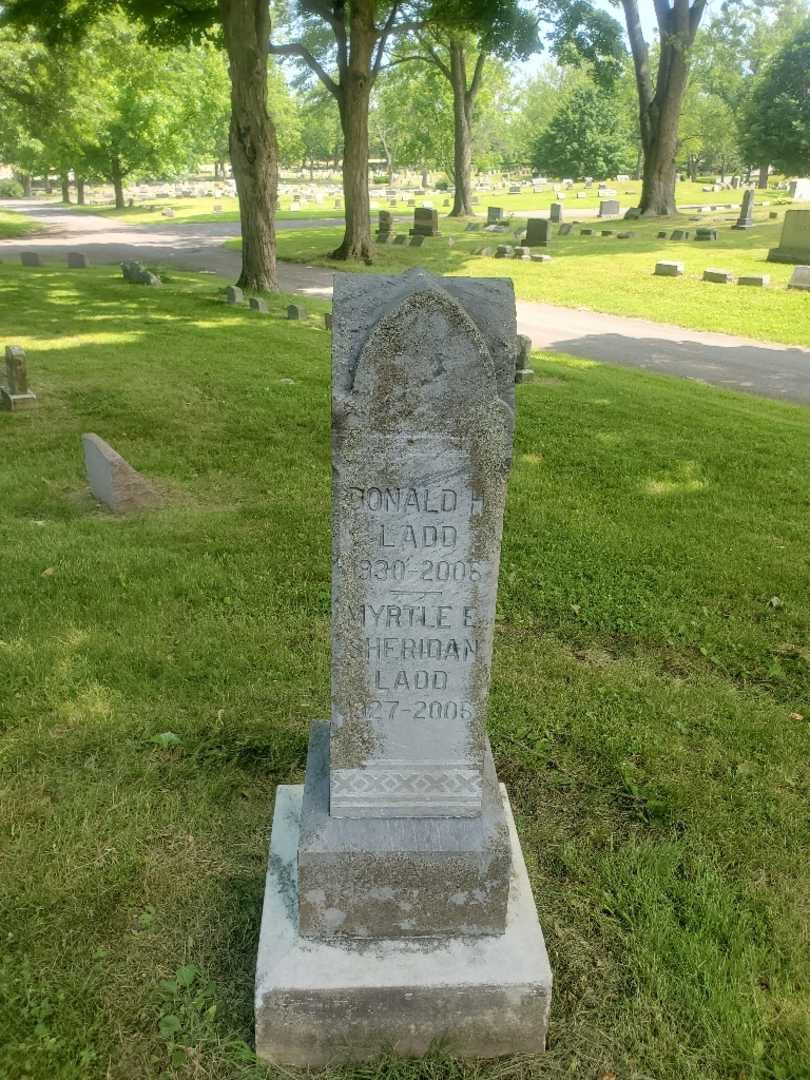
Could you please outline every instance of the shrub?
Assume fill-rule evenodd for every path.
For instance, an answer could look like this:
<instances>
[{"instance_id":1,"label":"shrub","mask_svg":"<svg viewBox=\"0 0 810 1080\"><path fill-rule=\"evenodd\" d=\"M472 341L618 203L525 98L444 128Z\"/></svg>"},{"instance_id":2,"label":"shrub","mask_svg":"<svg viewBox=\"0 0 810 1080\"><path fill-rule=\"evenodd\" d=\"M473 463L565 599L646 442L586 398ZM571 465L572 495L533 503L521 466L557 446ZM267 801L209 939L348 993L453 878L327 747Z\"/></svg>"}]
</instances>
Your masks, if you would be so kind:
<instances>
[{"instance_id":1,"label":"shrub","mask_svg":"<svg viewBox=\"0 0 810 1080\"><path fill-rule=\"evenodd\" d=\"M0 179L0 198L21 198L23 195L23 187L16 179L10 178L5 179Z\"/></svg>"}]
</instances>

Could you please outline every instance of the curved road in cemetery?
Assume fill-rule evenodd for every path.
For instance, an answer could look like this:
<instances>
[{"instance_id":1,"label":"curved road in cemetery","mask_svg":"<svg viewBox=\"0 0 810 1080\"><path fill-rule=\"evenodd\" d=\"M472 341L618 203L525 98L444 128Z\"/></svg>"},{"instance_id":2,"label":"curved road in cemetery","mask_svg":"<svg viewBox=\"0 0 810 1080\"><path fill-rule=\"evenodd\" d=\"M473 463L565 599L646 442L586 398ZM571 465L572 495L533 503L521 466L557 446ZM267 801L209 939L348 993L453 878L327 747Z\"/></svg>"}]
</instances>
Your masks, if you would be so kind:
<instances>
[{"instance_id":1,"label":"curved road in cemetery","mask_svg":"<svg viewBox=\"0 0 810 1080\"><path fill-rule=\"evenodd\" d=\"M689 330L669 324L533 302L517 301L519 330L531 337L534 347L604 362L649 370L772 398L810 404L810 350L714 333ZM239 252L222 248L223 239L240 235L237 222L182 224L166 219L155 225L133 225L114 219L72 211L57 204L35 200L0 203L9 209L21 210L45 225L48 231L35 237L0 241L0 258L26 250L39 251L44 258L63 257L68 250L82 250L93 263L115 263L125 259L150 260L189 270L208 271L235 279L241 266ZM332 271L298 264L280 263L281 287L286 291L325 297L331 293ZM342 224L342 218L278 221L278 230Z\"/></svg>"}]
</instances>

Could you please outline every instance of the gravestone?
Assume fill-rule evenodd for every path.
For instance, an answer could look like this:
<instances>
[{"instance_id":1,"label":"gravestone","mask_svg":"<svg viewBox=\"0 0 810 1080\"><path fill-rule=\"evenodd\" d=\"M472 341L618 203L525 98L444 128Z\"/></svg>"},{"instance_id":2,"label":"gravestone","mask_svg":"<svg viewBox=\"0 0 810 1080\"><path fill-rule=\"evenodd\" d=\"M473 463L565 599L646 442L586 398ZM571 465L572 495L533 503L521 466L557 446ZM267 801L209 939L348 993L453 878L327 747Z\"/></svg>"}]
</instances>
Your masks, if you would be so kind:
<instances>
[{"instance_id":1,"label":"gravestone","mask_svg":"<svg viewBox=\"0 0 810 1080\"><path fill-rule=\"evenodd\" d=\"M421 247L423 243L425 237L421 234L414 234L410 236L409 247Z\"/></svg>"},{"instance_id":2,"label":"gravestone","mask_svg":"<svg viewBox=\"0 0 810 1080\"><path fill-rule=\"evenodd\" d=\"M657 232L657 238L660 239L667 239L669 234L664 230L662 230Z\"/></svg>"},{"instance_id":3,"label":"gravestone","mask_svg":"<svg viewBox=\"0 0 810 1080\"><path fill-rule=\"evenodd\" d=\"M614 230L600 230L600 235L604 237L609 237L614 235Z\"/></svg>"},{"instance_id":4,"label":"gravestone","mask_svg":"<svg viewBox=\"0 0 810 1080\"><path fill-rule=\"evenodd\" d=\"M393 223L393 216L390 211L380 210L378 220L378 229L376 235L378 241L386 242L391 235Z\"/></svg>"},{"instance_id":5,"label":"gravestone","mask_svg":"<svg viewBox=\"0 0 810 1080\"><path fill-rule=\"evenodd\" d=\"M810 179L804 178L800 178L790 182L788 189L789 197L794 201L810 201Z\"/></svg>"},{"instance_id":6,"label":"gravestone","mask_svg":"<svg viewBox=\"0 0 810 1080\"><path fill-rule=\"evenodd\" d=\"M257 297L250 297L249 302L249 307L253 310L263 313L268 313L268 308L267 304L264 299Z\"/></svg>"},{"instance_id":7,"label":"gravestone","mask_svg":"<svg viewBox=\"0 0 810 1080\"><path fill-rule=\"evenodd\" d=\"M676 241L683 241L688 240L690 235L689 230L676 229L671 232L671 240Z\"/></svg>"},{"instance_id":8,"label":"gravestone","mask_svg":"<svg viewBox=\"0 0 810 1080\"><path fill-rule=\"evenodd\" d=\"M133 468L107 443L95 433L82 434L82 440L88 483L95 498L115 513L127 513L158 506L162 500L145 478Z\"/></svg>"},{"instance_id":9,"label":"gravestone","mask_svg":"<svg viewBox=\"0 0 810 1080\"><path fill-rule=\"evenodd\" d=\"M480 253L481 257L493 257L495 253L494 248L490 246L485 246L481 248Z\"/></svg>"},{"instance_id":10,"label":"gravestone","mask_svg":"<svg viewBox=\"0 0 810 1080\"><path fill-rule=\"evenodd\" d=\"M480 230L480 223L476 222L468 222L465 227L465 232L472 232Z\"/></svg>"},{"instance_id":11,"label":"gravestone","mask_svg":"<svg viewBox=\"0 0 810 1080\"><path fill-rule=\"evenodd\" d=\"M716 241L718 238L718 233L716 229L704 227L700 227L695 230L695 241Z\"/></svg>"},{"instance_id":12,"label":"gravestone","mask_svg":"<svg viewBox=\"0 0 810 1080\"><path fill-rule=\"evenodd\" d=\"M407 243L408 237L404 234L400 234L395 236L393 241L394 245L403 245Z\"/></svg>"},{"instance_id":13,"label":"gravestone","mask_svg":"<svg viewBox=\"0 0 810 1080\"><path fill-rule=\"evenodd\" d=\"M684 272L684 265L682 262L668 261L660 261L655 264L654 274L657 276L682 276Z\"/></svg>"},{"instance_id":14,"label":"gravestone","mask_svg":"<svg viewBox=\"0 0 810 1080\"><path fill-rule=\"evenodd\" d=\"M31 407L36 404L36 396L31 390L28 382L26 358L24 349L16 344L5 347L5 385L0 385L0 406L8 412Z\"/></svg>"},{"instance_id":15,"label":"gravestone","mask_svg":"<svg viewBox=\"0 0 810 1080\"><path fill-rule=\"evenodd\" d=\"M495 252L495 258L503 258L512 257L514 249L511 245L498 245Z\"/></svg>"},{"instance_id":16,"label":"gravestone","mask_svg":"<svg viewBox=\"0 0 810 1080\"><path fill-rule=\"evenodd\" d=\"M231 285L226 288L226 303L233 305L238 305L244 303L244 295L243 291L240 287Z\"/></svg>"},{"instance_id":17,"label":"gravestone","mask_svg":"<svg viewBox=\"0 0 810 1080\"><path fill-rule=\"evenodd\" d=\"M156 287L160 286L161 282L159 276L146 269L137 261L125 261L120 264L124 280L131 284L143 284L149 286Z\"/></svg>"},{"instance_id":18,"label":"gravestone","mask_svg":"<svg viewBox=\"0 0 810 1080\"><path fill-rule=\"evenodd\" d=\"M535 373L530 364L530 359L532 348L531 338L526 335L517 335L516 360L515 383L519 384L530 381L534 376Z\"/></svg>"},{"instance_id":19,"label":"gravestone","mask_svg":"<svg viewBox=\"0 0 810 1080\"><path fill-rule=\"evenodd\" d=\"M788 285L788 289L792 289L806 291L810 290L810 266L800 265L795 267Z\"/></svg>"},{"instance_id":20,"label":"gravestone","mask_svg":"<svg viewBox=\"0 0 810 1080\"><path fill-rule=\"evenodd\" d=\"M572 224L568 223L563 223L559 225L558 236L565 236L569 235L572 231Z\"/></svg>"},{"instance_id":21,"label":"gravestone","mask_svg":"<svg viewBox=\"0 0 810 1080\"><path fill-rule=\"evenodd\" d=\"M593 236L593 229L589 228L580 228L580 236Z\"/></svg>"},{"instance_id":22,"label":"gravestone","mask_svg":"<svg viewBox=\"0 0 810 1080\"><path fill-rule=\"evenodd\" d=\"M530 247L538 246L547 247L551 237L551 229L549 220L542 218L528 218L525 237L525 244Z\"/></svg>"},{"instance_id":23,"label":"gravestone","mask_svg":"<svg viewBox=\"0 0 810 1080\"><path fill-rule=\"evenodd\" d=\"M20 257L21 265L28 267L40 267L42 264L38 253L29 251L27 252L21 252Z\"/></svg>"},{"instance_id":24,"label":"gravestone","mask_svg":"<svg viewBox=\"0 0 810 1080\"><path fill-rule=\"evenodd\" d=\"M621 240L635 238L637 234L635 231L621 231L616 234L617 239L623 239Z\"/></svg>"},{"instance_id":25,"label":"gravestone","mask_svg":"<svg viewBox=\"0 0 810 1080\"><path fill-rule=\"evenodd\" d=\"M550 255L541 253L530 254L530 260L533 262L548 262L552 261L552 257Z\"/></svg>"},{"instance_id":26,"label":"gravestone","mask_svg":"<svg viewBox=\"0 0 810 1080\"><path fill-rule=\"evenodd\" d=\"M487 206L487 225L492 225L499 224L503 218L503 210L501 207L493 206Z\"/></svg>"},{"instance_id":27,"label":"gravestone","mask_svg":"<svg viewBox=\"0 0 810 1080\"><path fill-rule=\"evenodd\" d=\"M732 228L741 230L753 228L753 218L752 220L755 193L753 189L748 189L744 192L739 217L736 223Z\"/></svg>"},{"instance_id":28,"label":"gravestone","mask_svg":"<svg viewBox=\"0 0 810 1080\"><path fill-rule=\"evenodd\" d=\"M398 1055L423 1055L437 1041L450 1053L474 1058L544 1049L552 978L507 796L499 787L485 729L503 510L512 443L516 349L514 292L508 279L435 278L421 270L394 277L335 276L332 404L332 717L311 729L305 784L277 787L256 976L256 1053L274 1064L316 1067L372 1058L389 1049Z\"/></svg>"},{"instance_id":29,"label":"gravestone","mask_svg":"<svg viewBox=\"0 0 810 1080\"><path fill-rule=\"evenodd\" d=\"M518 245L513 249L513 258L528 261L531 259L531 251L528 246Z\"/></svg>"},{"instance_id":30,"label":"gravestone","mask_svg":"<svg viewBox=\"0 0 810 1080\"><path fill-rule=\"evenodd\" d=\"M767 261L804 264L810 263L810 209L792 209L785 212L779 247L769 250Z\"/></svg>"},{"instance_id":31,"label":"gravestone","mask_svg":"<svg viewBox=\"0 0 810 1080\"><path fill-rule=\"evenodd\" d=\"M702 279L707 282L722 283L728 284L733 283L734 277L733 273L724 269L714 268L706 268L703 273Z\"/></svg>"},{"instance_id":32,"label":"gravestone","mask_svg":"<svg viewBox=\"0 0 810 1080\"><path fill-rule=\"evenodd\" d=\"M88 267L88 261L86 255L80 252L67 252L67 267L73 269L82 269Z\"/></svg>"},{"instance_id":33,"label":"gravestone","mask_svg":"<svg viewBox=\"0 0 810 1080\"><path fill-rule=\"evenodd\" d=\"M562 204L558 202L555 202L550 204L550 221L554 224L561 224L563 217L563 208Z\"/></svg>"},{"instance_id":34,"label":"gravestone","mask_svg":"<svg viewBox=\"0 0 810 1080\"><path fill-rule=\"evenodd\" d=\"M162 216L166 218L174 218L175 212L173 208L169 207L165 207L161 212Z\"/></svg>"},{"instance_id":35,"label":"gravestone","mask_svg":"<svg viewBox=\"0 0 810 1080\"><path fill-rule=\"evenodd\" d=\"M770 283L770 275L741 275L738 279L738 285L757 287L768 287Z\"/></svg>"},{"instance_id":36,"label":"gravestone","mask_svg":"<svg viewBox=\"0 0 810 1080\"><path fill-rule=\"evenodd\" d=\"M618 201L610 199L600 200L598 217L617 216L620 212L620 206Z\"/></svg>"},{"instance_id":37,"label":"gravestone","mask_svg":"<svg viewBox=\"0 0 810 1080\"><path fill-rule=\"evenodd\" d=\"M305 310L301 305L291 304L287 308L287 316L288 320L302 320L305 316Z\"/></svg>"}]
</instances>

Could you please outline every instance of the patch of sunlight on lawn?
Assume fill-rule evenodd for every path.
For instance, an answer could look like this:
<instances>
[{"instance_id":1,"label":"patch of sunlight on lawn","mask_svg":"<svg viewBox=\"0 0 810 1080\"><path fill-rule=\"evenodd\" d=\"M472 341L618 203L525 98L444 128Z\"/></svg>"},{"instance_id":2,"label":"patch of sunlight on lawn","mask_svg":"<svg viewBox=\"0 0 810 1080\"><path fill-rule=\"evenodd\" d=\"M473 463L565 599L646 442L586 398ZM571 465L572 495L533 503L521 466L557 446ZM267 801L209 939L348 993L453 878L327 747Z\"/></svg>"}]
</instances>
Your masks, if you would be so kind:
<instances>
[{"instance_id":1,"label":"patch of sunlight on lawn","mask_svg":"<svg viewBox=\"0 0 810 1080\"><path fill-rule=\"evenodd\" d=\"M39 336L26 339L31 343L57 350L74 348L81 345L105 345L128 344L140 340L144 335L144 331L96 332L69 336L49 337Z\"/></svg>"},{"instance_id":2,"label":"patch of sunlight on lawn","mask_svg":"<svg viewBox=\"0 0 810 1080\"><path fill-rule=\"evenodd\" d=\"M708 482L697 475L699 470L697 464L693 462L683 462L669 475L662 478L648 480L643 486L644 492L650 495L664 495L688 493L692 493L704 490L708 487Z\"/></svg>"}]
</instances>

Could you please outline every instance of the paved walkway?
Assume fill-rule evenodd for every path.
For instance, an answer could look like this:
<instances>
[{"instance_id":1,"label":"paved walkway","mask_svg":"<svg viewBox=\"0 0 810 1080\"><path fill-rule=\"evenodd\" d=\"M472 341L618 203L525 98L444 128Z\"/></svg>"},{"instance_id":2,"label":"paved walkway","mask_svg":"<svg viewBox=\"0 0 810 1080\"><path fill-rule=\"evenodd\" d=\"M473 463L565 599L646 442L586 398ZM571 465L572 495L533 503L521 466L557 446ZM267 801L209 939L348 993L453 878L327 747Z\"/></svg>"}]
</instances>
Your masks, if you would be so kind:
<instances>
[{"instance_id":1,"label":"paved walkway","mask_svg":"<svg viewBox=\"0 0 810 1080\"><path fill-rule=\"evenodd\" d=\"M810 350L715 333L689 330L668 324L520 300L517 305L519 330L529 335L535 348L682 377L722 387L774 398L810 404ZM54 203L14 201L0 204L24 211L47 227L49 232L36 237L0 241L0 257L36 249L45 257L63 257L68 250L83 250L94 263L115 263L127 258L157 261L182 269L211 271L233 279L239 274L240 254L222 247L223 238L240 235L237 222L184 224L165 219L155 225L131 225L116 219L75 212ZM300 264L280 263L280 284L285 291L321 296L331 295L332 271ZM342 219L278 221L278 230L341 224Z\"/></svg>"}]
</instances>

